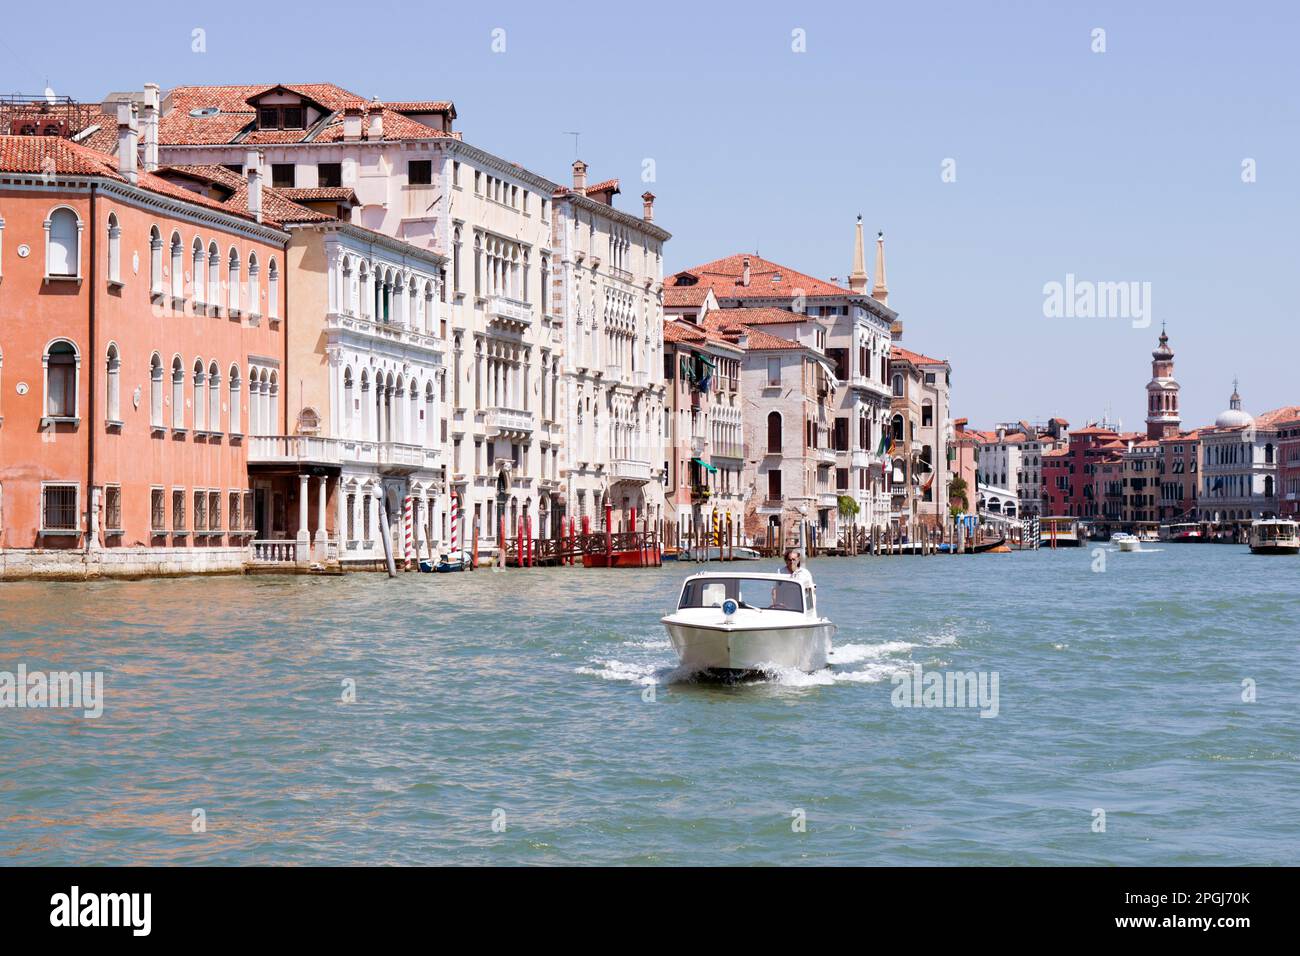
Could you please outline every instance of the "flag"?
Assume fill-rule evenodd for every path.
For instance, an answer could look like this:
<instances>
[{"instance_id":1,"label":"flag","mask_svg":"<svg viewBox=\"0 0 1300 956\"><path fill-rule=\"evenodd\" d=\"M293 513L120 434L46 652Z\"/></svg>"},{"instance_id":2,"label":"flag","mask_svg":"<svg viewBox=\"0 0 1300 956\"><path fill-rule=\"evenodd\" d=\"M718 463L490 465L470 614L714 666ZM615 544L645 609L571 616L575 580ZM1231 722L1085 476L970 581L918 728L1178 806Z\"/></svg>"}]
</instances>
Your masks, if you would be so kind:
<instances>
[{"instance_id":1,"label":"flag","mask_svg":"<svg viewBox=\"0 0 1300 956\"><path fill-rule=\"evenodd\" d=\"M931 490L935 475L932 471L930 475L922 486L922 492L927 492Z\"/></svg>"},{"instance_id":2,"label":"flag","mask_svg":"<svg viewBox=\"0 0 1300 956\"><path fill-rule=\"evenodd\" d=\"M882 432L881 439L877 453L879 455L885 455L889 450L891 446L891 435L887 430Z\"/></svg>"}]
</instances>

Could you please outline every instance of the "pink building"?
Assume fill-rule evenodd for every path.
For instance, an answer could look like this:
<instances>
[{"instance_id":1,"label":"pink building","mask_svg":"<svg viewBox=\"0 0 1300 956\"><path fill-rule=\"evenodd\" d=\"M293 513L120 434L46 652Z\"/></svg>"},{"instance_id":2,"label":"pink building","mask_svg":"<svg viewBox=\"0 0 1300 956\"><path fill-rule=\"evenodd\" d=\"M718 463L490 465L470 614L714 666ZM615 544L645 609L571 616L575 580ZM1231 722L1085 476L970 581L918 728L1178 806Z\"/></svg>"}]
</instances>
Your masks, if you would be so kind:
<instances>
[{"instance_id":1,"label":"pink building","mask_svg":"<svg viewBox=\"0 0 1300 956\"><path fill-rule=\"evenodd\" d=\"M284 357L285 292L280 279L287 235L258 211L232 209L138 168L136 108L123 103L118 115L119 160L57 136L0 136L0 313L8 318L0 327L0 576L176 573L240 570L258 518L248 479L246 436L279 425L278 388Z\"/></svg>"}]
</instances>

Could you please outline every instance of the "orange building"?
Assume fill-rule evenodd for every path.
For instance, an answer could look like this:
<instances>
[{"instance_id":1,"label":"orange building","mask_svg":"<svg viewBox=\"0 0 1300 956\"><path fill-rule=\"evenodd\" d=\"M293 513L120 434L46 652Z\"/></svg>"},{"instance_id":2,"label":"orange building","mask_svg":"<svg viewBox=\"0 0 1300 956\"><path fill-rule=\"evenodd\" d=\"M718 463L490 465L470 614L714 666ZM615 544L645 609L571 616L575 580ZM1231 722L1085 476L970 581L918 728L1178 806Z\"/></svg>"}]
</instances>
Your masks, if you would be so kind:
<instances>
[{"instance_id":1,"label":"orange building","mask_svg":"<svg viewBox=\"0 0 1300 956\"><path fill-rule=\"evenodd\" d=\"M118 113L119 160L59 137L0 136L0 577L158 574L241 569L258 519L247 472L246 435L285 432L277 392L283 374L285 295L280 277L288 235L275 223L263 220L257 186L239 211L138 168L135 106L123 103Z\"/></svg>"}]
</instances>

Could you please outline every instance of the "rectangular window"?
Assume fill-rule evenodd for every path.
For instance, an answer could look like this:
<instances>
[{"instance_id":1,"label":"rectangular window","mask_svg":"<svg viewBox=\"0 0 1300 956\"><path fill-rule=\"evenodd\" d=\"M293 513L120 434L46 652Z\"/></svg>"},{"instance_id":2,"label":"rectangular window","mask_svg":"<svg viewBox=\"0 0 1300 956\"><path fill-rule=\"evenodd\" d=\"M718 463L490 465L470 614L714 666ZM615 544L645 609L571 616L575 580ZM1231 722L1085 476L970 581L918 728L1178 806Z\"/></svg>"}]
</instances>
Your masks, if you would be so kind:
<instances>
[{"instance_id":1,"label":"rectangular window","mask_svg":"<svg viewBox=\"0 0 1300 956\"><path fill-rule=\"evenodd\" d=\"M933 409L931 405L927 404L923 405L921 410L922 414L922 421L921 423L923 427L928 427L933 425Z\"/></svg>"},{"instance_id":2,"label":"rectangular window","mask_svg":"<svg viewBox=\"0 0 1300 956\"><path fill-rule=\"evenodd\" d=\"M242 528L241 515L241 494L237 491L231 491L228 497L228 513L229 529L233 532L237 532Z\"/></svg>"},{"instance_id":3,"label":"rectangular window","mask_svg":"<svg viewBox=\"0 0 1300 956\"><path fill-rule=\"evenodd\" d=\"M208 525L210 531L218 532L222 530L221 511L221 502L222 496L220 491L213 491L208 493Z\"/></svg>"},{"instance_id":4,"label":"rectangular window","mask_svg":"<svg viewBox=\"0 0 1300 956\"><path fill-rule=\"evenodd\" d=\"M768 472L768 499L774 501L782 499L782 479L780 469L775 469Z\"/></svg>"},{"instance_id":5,"label":"rectangular window","mask_svg":"<svg viewBox=\"0 0 1300 956\"><path fill-rule=\"evenodd\" d=\"M293 188L295 185L295 165L291 163L285 163L281 164L272 164L272 186L278 188Z\"/></svg>"},{"instance_id":6,"label":"rectangular window","mask_svg":"<svg viewBox=\"0 0 1300 956\"><path fill-rule=\"evenodd\" d=\"M255 530L255 512L253 492L251 490L243 492L243 527L246 532L251 532Z\"/></svg>"},{"instance_id":7,"label":"rectangular window","mask_svg":"<svg viewBox=\"0 0 1300 956\"><path fill-rule=\"evenodd\" d=\"M767 378L769 387L779 386L781 382L781 378L780 357L769 357L767 361Z\"/></svg>"},{"instance_id":8,"label":"rectangular window","mask_svg":"<svg viewBox=\"0 0 1300 956\"><path fill-rule=\"evenodd\" d=\"M184 489L174 489L172 493L172 528L173 534L186 534L186 498Z\"/></svg>"},{"instance_id":9,"label":"rectangular window","mask_svg":"<svg viewBox=\"0 0 1300 956\"><path fill-rule=\"evenodd\" d=\"M836 468L836 486L837 490L848 490L849 486L849 470L846 468Z\"/></svg>"},{"instance_id":10,"label":"rectangular window","mask_svg":"<svg viewBox=\"0 0 1300 956\"><path fill-rule=\"evenodd\" d=\"M318 185L321 187L342 187L341 163L320 163L317 168L318 170Z\"/></svg>"},{"instance_id":11,"label":"rectangular window","mask_svg":"<svg viewBox=\"0 0 1300 956\"><path fill-rule=\"evenodd\" d=\"M105 530L110 532L122 530L121 499L121 488L117 485L105 485L104 522Z\"/></svg>"},{"instance_id":12,"label":"rectangular window","mask_svg":"<svg viewBox=\"0 0 1300 956\"><path fill-rule=\"evenodd\" d=\"M78 531L77 502L79 486L72 484L47 484L42 487L42 531Z\"/></svg>"},{"instance_id":13,"label":"rectangular window","mask_svg":"<svg viewBox=\"0 0 1300 956\"><path fill-rule=\"evenodd\" d=\"M151 493L151 505L150 514L151 530L155 533L165 533L166 527L165 492L160 488L152 488Z\"/></svg>"},{"instance_id":14,"label":"rectangular window","mask_svg":"<svg viewBox=\"0 0 1300 956\"><path fill-rule=\"evenodd\" d=\"M283 127L286 129L302 129L304 126L304 112L302 107L294 107L288 106L283 109Z\"/></svg>"},{"instance_id":15,"label":"rectangular window","mask_svg":"<svg viewBox=\"0 0 1300 956\"><path fill-rule=\"evenodd\" d=\"M196 491L193 493L194 501L194 511L193 528L196 533L207 532L207 523L206 519L207 511L207 493L203 491Z\"/></svg>"},{"instance_id":16,"label":"rectangular window","mask_svg":"<svg viewBox=\"0 0 1300 956\"><path fill-rule=\"evenodd\" d=\"M413 160L408 162L408 185L432 185L432 160Z\"/></svg>"},{"instance_id":17,"label":"rectangular window","mask_svg":"<svg viewBox=\"0 0 1300 956\"><path fill-rule=\"evenodd\" d=\"M351 493L346 496L346 540L352 541L356 539L355 530L355 519L356 497L355 493Z\"/></svg>"},{"instance_id":18,"label":"rectangular window","mask_svg":"<svg viewBox=\"0 0 1300 956\"><path fill-rule=\"evenodd\" d=\"M259 110L259 127L266 129L274 129L279 127L279 111L273 107L264 107Z\"/></svg>"}]
</instances>

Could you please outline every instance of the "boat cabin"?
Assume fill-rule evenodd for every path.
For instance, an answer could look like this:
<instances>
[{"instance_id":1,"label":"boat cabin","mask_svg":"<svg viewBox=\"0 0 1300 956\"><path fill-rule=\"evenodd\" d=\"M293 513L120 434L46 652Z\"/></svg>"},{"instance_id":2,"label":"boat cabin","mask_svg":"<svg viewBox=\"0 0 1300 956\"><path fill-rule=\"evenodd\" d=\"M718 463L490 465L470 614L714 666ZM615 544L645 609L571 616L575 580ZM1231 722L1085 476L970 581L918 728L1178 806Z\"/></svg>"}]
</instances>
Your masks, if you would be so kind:
<instances>
[{"instance_id":1,"label":"boat cabin","mask_svg":"<svg viewBox=\"0 0 1300 956\"><path fill-rule=\"evenodd\" d=\"M737 609L767 611L783 611L815 616L816 612L815 591L811 584L804 585L785 575L729 575L694 575L684 583L677 608L723 608L727 600L736 601Z\"/></svg>"}]
</instances>

